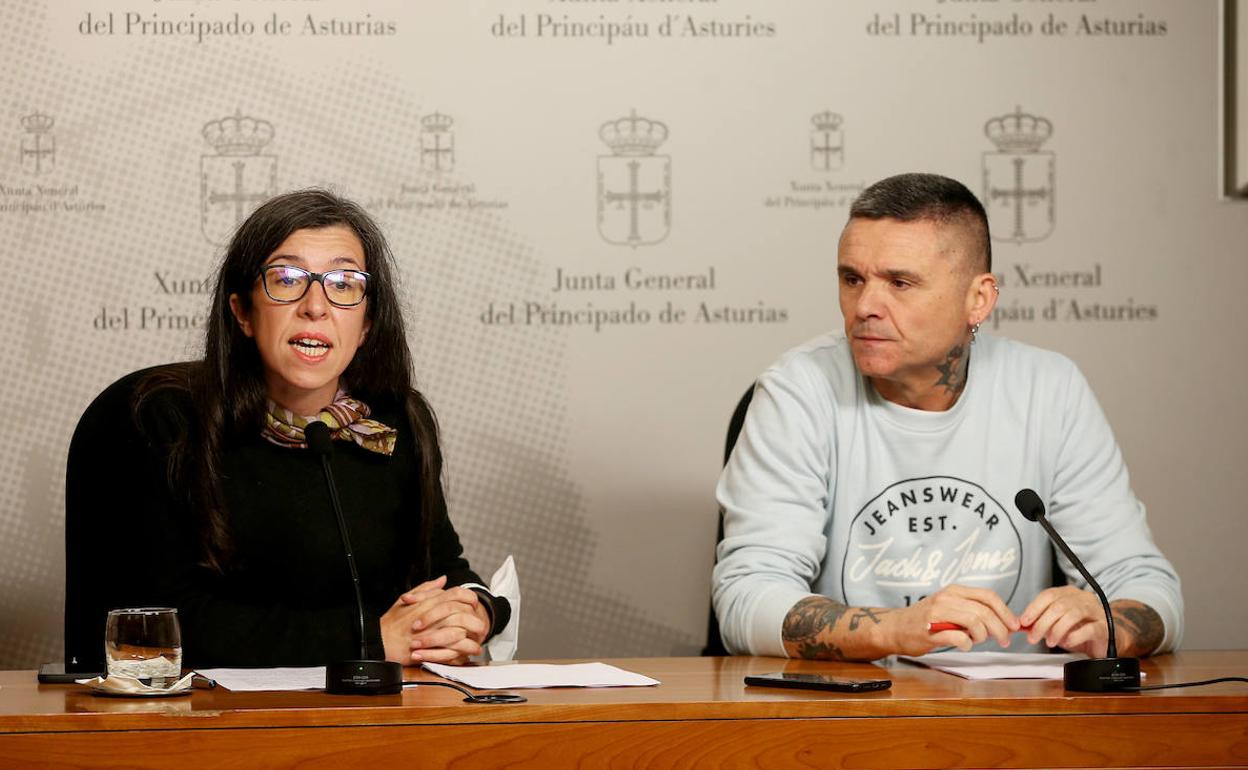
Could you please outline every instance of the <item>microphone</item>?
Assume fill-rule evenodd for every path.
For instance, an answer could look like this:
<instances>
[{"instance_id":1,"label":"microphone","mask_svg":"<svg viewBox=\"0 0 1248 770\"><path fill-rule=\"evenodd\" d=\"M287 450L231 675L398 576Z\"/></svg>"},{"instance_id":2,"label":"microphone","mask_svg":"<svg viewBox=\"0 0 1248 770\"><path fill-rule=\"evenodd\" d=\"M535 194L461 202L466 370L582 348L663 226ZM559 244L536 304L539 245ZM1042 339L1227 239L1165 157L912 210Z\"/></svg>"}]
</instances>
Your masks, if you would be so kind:
<instances>
[{"instance_id":1,"label":"microphone","mask_svg":"<svg viewBox=\"0 0 1248 770\"><path fill-rule=\"evenodd\" d=\"M365 615L358 573L330 462L333 449L330 431L325 422L315 421L305 427L304 432L308 448L320 457L323 472L331 502L335 514L353 585L358 619L359 659L336 661L328 664L326 670L326 692L333 694L351 694L368 695L397 694L402 691L402 667L399 663L368 658L365 631Z\"/></svg>"},{"instance_id":2,"label":"microphone","mask_svg":"<svg viewBox=\"0 0 1248 770\"><path fill-rule=\"evenodd\" d=\"M1100 599L1105 613L1108 626L1107 656L1103 658L1072 661L1064 665L1064 685L1067 690L1085 692L1116 691L1140 687L1140 662L1138 658L1117 656L1114 621L1108 600L1101 587L1052 526L1045 516L1045 506L1035 490L1024 488L1015 495L1015 506L1024 517L1041 525L1050 539L1078 570Z\"/></svg>"}]
</instances>

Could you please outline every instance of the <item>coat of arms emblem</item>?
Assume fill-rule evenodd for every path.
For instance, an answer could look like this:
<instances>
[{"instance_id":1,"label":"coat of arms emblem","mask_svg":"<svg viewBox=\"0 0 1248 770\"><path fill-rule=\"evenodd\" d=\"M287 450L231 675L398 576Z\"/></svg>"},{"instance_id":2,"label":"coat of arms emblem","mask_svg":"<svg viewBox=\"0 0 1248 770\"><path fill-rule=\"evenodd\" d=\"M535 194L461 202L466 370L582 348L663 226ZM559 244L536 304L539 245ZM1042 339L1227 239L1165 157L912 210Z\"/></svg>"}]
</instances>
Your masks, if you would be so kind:
<instances>
[{"instance_id":1,"label":"coat of arms emblem","mask_svg":"<svg viewBox=\"0 0 1248 770\"><path fill-rule=\"evenodd\" d=\"M1039 149L1054 131L1051 122L1044 118L1024 113L1017 107L1015 112L987 120L983 132L997 148L998 152L984 152L983 157L984 201L992 227L994 239L1018 243L1043 240L1051 234L1055 224L1055 156L1053 152Z\"/></svg>"},{"instance_id":2,"label":"coat of arms emblem","mask_svg":"<svg viewBox=\"0 0 1248 770\"><path fill-rule=\"evenodd\" d=\"M671 158L655 153L668 136L668 128L661 122L641 117L633 110L630 115L602 124L598 135L613 153L599 157L597 171L597 214L599 234L607 243L634 246L654 244L666 239L671 227Z\"/></svg>"},{"instance_id":3,"label":"coat of arms emblem","mask_svg":"<svg viewBox=\"0 0 1248 770\"><path fill-rule=\"evenodd\" d=\"M422 128L420 136L420 165L422 169L432 171L452 171L455 163L454 134L452 130L453 118L436 112L421 118Z\"/></svg>"},{"instance_id":4,"label":"coat of arms emblem","mask_svg":"<svg viewBox=\"0 0 1248 770\"><path fill-rule=\"evenodd\" d=\"M55 140L51 130L54 124L54 119L46 114L36 112L19 119L26 134L22 139L20 145L21 167L28 173L38 175L51 171L55 166Z\"/></svg>"},{"instance_id":5,"label":"coat of arms emblem","mask_svg":"<svg viewBox=\"0 0 1248 770\"><path fill-rule=\"evenodd\" d=\"M844 162L844 143L842 125L843 119L841 115L828 111L814 115L811 120L813 125L810 136L810 157L812 169L819 171L831 171L840 169Z\"/></svg>"},{"instance_id":6,"label":"coat of arms emblem","mask_svg":"<svg viewBox=\"0 0 1248 770\"><path fill-rule=\"evenodd\" d=\"M277 193L277 156L260 154L275 135L272 123L238 114L203 124L202 136L217 154L201 156L201 230L210 243L224 245L238 226L259 204Z\"/></svg>"}]
</instances>

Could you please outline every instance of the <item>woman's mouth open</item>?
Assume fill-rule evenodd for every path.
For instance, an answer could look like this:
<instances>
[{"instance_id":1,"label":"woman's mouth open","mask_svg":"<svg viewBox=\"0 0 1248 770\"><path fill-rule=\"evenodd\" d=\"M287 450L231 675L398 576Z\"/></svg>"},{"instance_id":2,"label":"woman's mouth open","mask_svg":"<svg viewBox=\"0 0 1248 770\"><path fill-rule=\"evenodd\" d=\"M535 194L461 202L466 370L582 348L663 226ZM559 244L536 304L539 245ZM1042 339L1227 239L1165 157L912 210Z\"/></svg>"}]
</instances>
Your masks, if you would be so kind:
<instances>
[{"instance_id":1,"label":"woman's mouth open","mask_svg":"<svg viewBox=\"0 0 1248 770\"><path fill-rule=\"evenodd\" d=\"M310 334L300 334L290 338L289 343L300 356L310 360L319 360L326 356L333 347L329 340L320 335Z\"/></svg>"}]
</instances>

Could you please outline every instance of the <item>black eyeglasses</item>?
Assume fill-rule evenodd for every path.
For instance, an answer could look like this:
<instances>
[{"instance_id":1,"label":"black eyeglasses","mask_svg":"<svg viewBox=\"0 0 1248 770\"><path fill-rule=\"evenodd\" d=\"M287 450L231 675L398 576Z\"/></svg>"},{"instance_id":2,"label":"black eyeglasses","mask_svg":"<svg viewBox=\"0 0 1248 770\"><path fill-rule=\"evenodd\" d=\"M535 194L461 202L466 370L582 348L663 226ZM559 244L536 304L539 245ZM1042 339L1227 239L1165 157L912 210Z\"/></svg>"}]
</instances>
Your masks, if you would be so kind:
<instances>
[{"instance_id":1,"label":"black eyeglasses","mask_svg":"<svg viewBox=\"0 0 1248 770\"><path fill-rule=\"evenodd\" d=\"M297 302L302 299L313 282L321 283L329 303L339 307L350 307L360 304L366 296L370 274L359 270L341 269L320 273L311 272L298 267L286 265L269 265L261 269L261 279L266 295L274 301L285 303Z\"/></svg>"}]
</instances>

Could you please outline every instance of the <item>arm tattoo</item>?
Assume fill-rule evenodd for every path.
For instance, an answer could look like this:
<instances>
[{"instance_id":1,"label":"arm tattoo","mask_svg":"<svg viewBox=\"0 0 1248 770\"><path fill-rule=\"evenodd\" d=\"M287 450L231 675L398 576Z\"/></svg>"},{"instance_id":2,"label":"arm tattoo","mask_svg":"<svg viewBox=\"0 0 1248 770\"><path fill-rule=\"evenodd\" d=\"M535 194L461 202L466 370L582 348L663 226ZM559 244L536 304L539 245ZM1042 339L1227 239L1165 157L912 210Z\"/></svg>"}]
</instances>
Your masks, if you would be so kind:
<instances>
[{"instance_id":1,"label":"arm tattoo","mask_svg":"<svg viewBox=\"0 0 1248 770\"><path fill-rule=\"evenodd\" d=\"M832 636L836 625L846 613L854 612L849 618L848 632L857 631L864 621L869 620L878 626L881 622L880 616L887 613L888 609L849 607L826 597L812 596L797 603L783 620L782 638L786 652L791 656L808 659L845 660L849 659L842 647L835 643Z\"/></svg>"},{"instance_id":2,"label":"arm tattoo","mask_svg":"<svg viewBox=\"0 0 1248 770\"><path fill-rule=\"evenodd\" d=\"M1161 645L1164 633L1164 623L1156 611L1144 604L1136 601L1121 600L1113 603L1112 610L1116 626L1125 629L1129 634L1132 642L1130 655L1149 655ZM1119 655L1127 654L1120 649Z\"/></svg>"},{"instance_id":3,"label":"arm tattoo","mask_svg":"<svg viewBox=\"0 0 1248 770\"><path fill-rule=\"evenodd\" d=\"M936 384L945 386L946 393L953 394L960 393L966 384L968 367L968 362L965 345L960 344L955 346L948 352L945 362L936 366L942 375Z\"/></svg>"},{"instance_id":4,"label":"arm tattoo","mask_svg":"<svg viewBox=\"0 0 1248 770\"><path fill-rule=\"evenodd\" d=\"M821 642L815 643L802 643L797 646L798 657L809 660L846 660L845 656L842 650L834 644Z\"/></svg>"},{"instance_id":5,"label":"arm tattoo","mask_svg":"<svg viewBox=\"0 0 1248 770\"><path fill-rule=\"evenodd\" d=\"M869 619L877 625L881 622L879 616L891 610L885 609L859 608L856 614L850 617L849 631L856 631L863 620Z\"/></svg>"},{"instance_id":6,"label":"arm tattoo","mask_svg":"<svg viewBox=\"0 0 1248 770\"><path fill-rule=\"evenodd\" d=\"M832 630L838 620L849 610L847 606L822 596L811 596L797 603L785 617L782 629L782 639L788 655L808 659L824 659L843 660L843 654L839 647L826 641L819 640L819 636Z\"/></svg>"}]
</instances>

